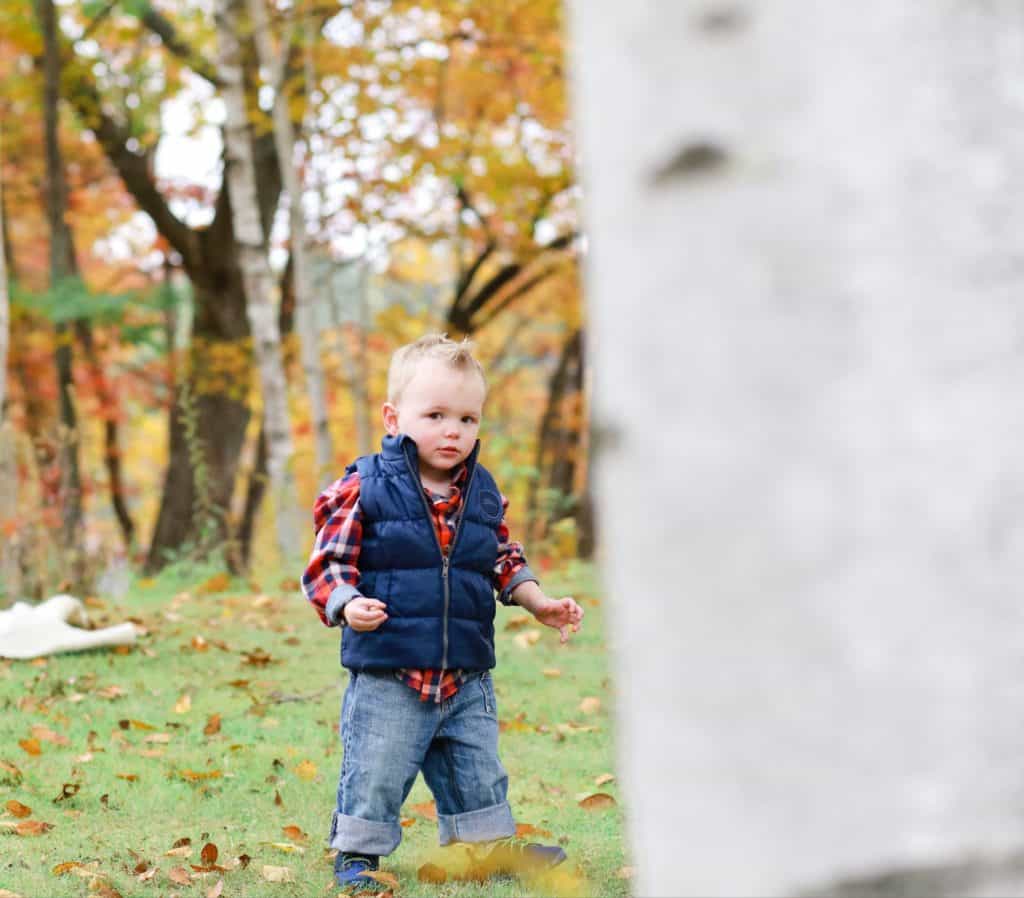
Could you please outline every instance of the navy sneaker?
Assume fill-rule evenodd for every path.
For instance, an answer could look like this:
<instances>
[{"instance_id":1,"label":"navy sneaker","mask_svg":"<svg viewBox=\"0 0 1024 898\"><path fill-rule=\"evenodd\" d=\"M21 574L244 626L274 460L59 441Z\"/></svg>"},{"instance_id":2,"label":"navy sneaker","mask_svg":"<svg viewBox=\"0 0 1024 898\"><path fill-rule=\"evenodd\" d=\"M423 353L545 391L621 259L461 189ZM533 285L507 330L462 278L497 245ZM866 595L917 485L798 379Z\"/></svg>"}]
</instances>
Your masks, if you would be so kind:
<instances>
[{"instance_id":1,"label":"navy sneaker","mask_svg":"<svg viewBox=\"0 0 1024 898\"><path fill-rule=\"evenodd\" d=\"M353 893L365 890L379 891L381 884L370 876L364 875L368 872L376 872L379 868L379 856L355 853L338 852L335 858L334 865L335 878L339 886L347 892Z\"/></svg>"}]
</instances>

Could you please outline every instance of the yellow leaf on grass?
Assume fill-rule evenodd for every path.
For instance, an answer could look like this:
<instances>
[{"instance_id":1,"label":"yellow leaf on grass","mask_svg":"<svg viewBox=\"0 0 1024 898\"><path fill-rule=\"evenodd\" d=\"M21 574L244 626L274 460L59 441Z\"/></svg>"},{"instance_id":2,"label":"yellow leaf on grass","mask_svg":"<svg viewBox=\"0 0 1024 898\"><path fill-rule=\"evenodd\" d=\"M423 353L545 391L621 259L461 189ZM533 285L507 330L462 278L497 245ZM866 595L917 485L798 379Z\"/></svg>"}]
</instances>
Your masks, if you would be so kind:
<instances>
[{"instance_id":1,"label":"yellow leaf on grass","mask_svg":"<svg viewBox=\"0 0 1024 898\"><path fill-rule=\"evenodd\" d=\"M187 857L191 855L192 850L191 845L188 844L175 847L165 852L165 856L174 857Z\"/></svg>"},{"instance_id":2,"label":"yellow leaf on grass","mask_svg":"<svg viewBox=\"0 0 1024 898\"><path fill-rule=\"evenodd\" d=\"M514 637L514 641L520 648L529 649L539 641L541 637L541 632L535 629L531 629L518 634Z\"/></svg>"},{"instance_id":3,"label":"yellow leaf on grass","mask_svg":"<svg viewBox=\"0 0 1024 898\"><path fill-rule=\"evenodd\" d=\"M292 875L290 868L286 867L267 865L263 865L261 872L263 879L269 882L278 883L293 882Z\"/></svg>"},{"instance_id":4,"label":"yellow leaf on grass","mask_svg":"<svg viewBox=\"0 0 1024 898\"><path fill-rule=\"evenodd\" d=\"M186 693L180 696L173 709L175 714L185 714L191 710L191 696Z\"/></svg>"},{"instance_id":5,"label":"yellow leaf on grass","mask_svg":"<svg viewBox=\"0 0 1024 898\"><path fill-rule=\"evenodd\" d=\"M578 709L585 714L593 714L600 710L601 706L601 701L598 697L590 696L586 696L581 702Z\"/></svg>"},{"instance_id":6,"label":"yellow leaf on grass","mask_svg":"<svg viewBox=\"0 0 1024 898\"><path fill-rule=\"evenodd\" d=\"M259 843L276 849L285 853L294 853L303 854L305 850L302 846L296 845L290 842L279 842L268 841Z\"/></svg>"},{"instance_id":7,"label":"yellow leaf on grass","mask_svg":"<svg viewBox=\"0 0 1024 898\"><path fill-rule=\"evenodd\" d=\"M30 739L19 740L18 744L26 753L32 756L39 756L41 753L41 748L39 740L35 738L28 738Z\"/></svg>"},{"instance_id":8,"label":"yellow leaf on grass","mask_svg":"<svg viewBox=\"0 0 1024 898\"><path fill-rule=\"evenodd\" d=\"M299 778L308 781L314 779L318 771L317 766L311 760L305 760L296 766L295 771Z\"/></svg>"},{"instance_id":9,"label":"yellow leaf on grass","mask_svg":"<svg viewBox=\"0 0 1024 898\"><path fill-rule=\"evenodd\" d=\"M542 672L545 677L552 678L557 678L561 677L561 670L557 668L545 668Z\"/></svg>"},{"instance_id":10,"label":"yellow leaf on grass","mask_svg":"<svg viewBox=\"0 0 1024 898\"><path fill-rule=\"evenodd\" d=\"M64 875L64 874L82 866L80 862L73 861L57 864L51 871L53 875L58 876Z\"/></svg>"},{"instance_id":11,"label":"yellow leaf on grass","mask_svg":"<svg viewBox=\"0 0 1024 898\"><path fill-rule=\"evenodd\" d=\"M595 779L595 785L600 786L604 785L611 782L615 781L616 778L613 774L607 773L600 775Z\"/></svg>"},{"instance_id":12,"label":"yellow leaf on grass","mask_svg":"<svg viewBox=\"0 0 1024 898\"><path fill-rule=\"evenodd\" d=\"M221 729L221 716L218 712L209 717L203 731L205 735L210 736L219 733Z\"/></svg>"}]
</instances>

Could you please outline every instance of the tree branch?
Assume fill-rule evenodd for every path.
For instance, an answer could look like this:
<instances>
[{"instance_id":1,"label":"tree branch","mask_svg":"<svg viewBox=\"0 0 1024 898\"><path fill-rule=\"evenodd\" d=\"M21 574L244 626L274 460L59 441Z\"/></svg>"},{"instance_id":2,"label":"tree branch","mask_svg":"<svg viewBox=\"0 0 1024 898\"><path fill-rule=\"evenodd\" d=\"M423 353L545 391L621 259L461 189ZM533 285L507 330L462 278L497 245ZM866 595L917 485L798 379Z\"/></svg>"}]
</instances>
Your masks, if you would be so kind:
<instances>
[{"instance_id":1,"label":"tree branch","mask_svg":"<svg viewBox=\"0 0 1024 898\"><path fill-rule=\"evenodd\" d=\"M147 3L145 11L139 19L148 29L159 37L168 51L186 63L191 70L210 83L219 87L223 86L212 65L196 53L192 47L180 38L173 23L151 5Z\"/></svg>"}]
</instances>

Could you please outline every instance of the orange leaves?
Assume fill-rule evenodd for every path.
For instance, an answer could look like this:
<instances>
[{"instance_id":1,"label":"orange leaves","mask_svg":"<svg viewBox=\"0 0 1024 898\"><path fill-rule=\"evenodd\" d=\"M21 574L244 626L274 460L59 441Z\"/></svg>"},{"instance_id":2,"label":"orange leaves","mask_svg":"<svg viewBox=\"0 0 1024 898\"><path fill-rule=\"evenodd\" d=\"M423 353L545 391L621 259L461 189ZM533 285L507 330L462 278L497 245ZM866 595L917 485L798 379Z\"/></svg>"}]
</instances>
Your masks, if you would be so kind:
<instances>
[{"instance_id":1,"label":"orange leaves","mask_svg":"<svg viewBox=\"0 0 1024 898\"><path fill-rule=\"evenodd\" d=\"M189 769L181 769L176 772L177 777L185 781L194 783L208 780L221 778L223 775L220 770L202 771L196 771Z\"/></svg>"},{"instance_id":2,"label":"orange leaves","mask_svg":"<svg viewBox=\"0 0 1024 898\"><path fill-rule=\"evenodd\" d=\"M311 781L317 776L318 770L316 764L309 760L305 760L296 766L295 771L299 778L305 781Z\"/></svg>"},{"instance_id":3,"label":"orange leaves","mask_svg":"<svg viewBox=\"0 0 1024 898\"><path fill-rule=\"evenodd\" d=\"M203 731L206 736L211 736L220 732L221 728L221 716L218 712L209 717Z\"/></svg>"},{"instance_id":4,"label":"orange leaves","mask_svg":"<svg viewBox=\"0 0 1024 898\"><path fill-rule=\"evenodd\" d=\"M24 837L29 837L42 836L54 828L52 824L36 820L22 820L21 822L15 823L7 821L0 821L0 827L14 833L16 835Z\"/></svg>"},{"instance_id":5,"label":"orange leaves","mask_svg":"<svg viewBox=\"0 0 1024 898\"><path fill-rule=\"evenodd\" d=\"M599 698L592 696L586 696L581 702L578 709L583 713L588 715L597 713L601 708L602 703Z\"/></svg>"},{"instance_id":6,"label":"orange leaves","mask_svg":"<svg viewBox=\"0 0 1024 898\"><path fill-rule=\"evenodd\" d=\"M416 814L430 821L437 821L437 814L436 803L432 801L411 805L410 808Z\"/></svg>"},{"instance_id":7,"label":"orange leaves","mask_svg":"<svg viewBox=\"0 0 1024 898\"><path fill-rule=\"evenodd\" d=\"M221 572L212 576L196 588L196 592L201 595L208 595L225 592L231 587L231 578L229 574L225 572Z\"/></svg>"},{"instance_id":8,"label":"orange leaves","mask_svg":"<svg viewBox=\"0 0 1024 898\"><path fill-rule=\"evenodd\" d=\"M295 842L304 842L308 839L308 835L297 825L288 825L281 828L287 838Z\"/></svg>"},{"instance_id":9,"label":"orange leaves","mask_svg":"<svg viewBox=\"0 0 1024 898\"><path fill-rule=\"evenodd\" d=\"M616 806L616 801L612 796L606 793L595 793L586 797L578 802L579 806L585 810L590 811L600 811Z\"/></svg>"},{"instance_id":10,"label":"orange leaves","mask_svg":"<svg viewBox=\"0 0 1024 898\"><path fill-rule=\"evenodd\" d=\"M217 846L212 843L206 843L201 851L201 860L204 865L211 865L216 862L219 852Z\"/></svg>"},{"instance_id":11,"label":"orange leaves","mask_svg":"<svg viewBox=\"0 0 1024 898\"><path fill-rule=\"evenodd\" d=\"M35 738L30 738L28 739L19 740L18 744L25 752L31 756L39 756L42 752L39 740Z\"/></svg>"},{"instance_id":12,"label":"orange leaves","mask_svg":"<svg viewBox=\"0 0 1024 898\"><path fill-rule=\"evenodd\" d=\"M6 802L6 807L7 811L17 818L22 819L30 816L32 812L31 808L13 799Z\"/></svg>"}]
</instances>

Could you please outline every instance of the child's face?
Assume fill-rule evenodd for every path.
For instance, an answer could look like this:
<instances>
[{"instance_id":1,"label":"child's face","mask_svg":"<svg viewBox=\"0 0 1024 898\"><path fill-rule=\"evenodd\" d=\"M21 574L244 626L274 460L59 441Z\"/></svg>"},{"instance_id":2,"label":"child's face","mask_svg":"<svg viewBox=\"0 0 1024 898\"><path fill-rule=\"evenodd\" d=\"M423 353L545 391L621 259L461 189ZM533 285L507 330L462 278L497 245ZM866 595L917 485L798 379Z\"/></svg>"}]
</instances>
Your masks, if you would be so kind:
<instances>
[{"instance_id":1,"label":"child's face","mask_svg":"<svg viewBox=\"0 0 1024 898\"><path fill-rule=\"evenodd\" d=\"M453 469L464 461L473 449L478 434L486 389L477 371L456 369L439 360L428 359L420 362L413 376L394 405L388 403L383 406L384 423L389 434L406 433L417 445L421 475L438 480L447 479Z\"/></svg>"}]
</instances>

